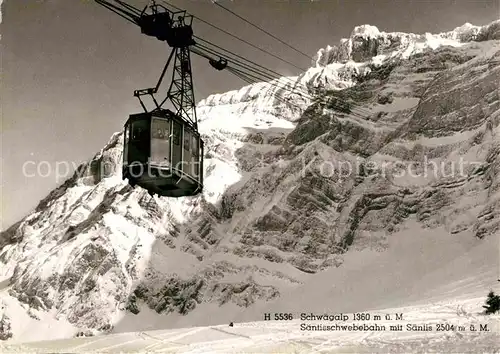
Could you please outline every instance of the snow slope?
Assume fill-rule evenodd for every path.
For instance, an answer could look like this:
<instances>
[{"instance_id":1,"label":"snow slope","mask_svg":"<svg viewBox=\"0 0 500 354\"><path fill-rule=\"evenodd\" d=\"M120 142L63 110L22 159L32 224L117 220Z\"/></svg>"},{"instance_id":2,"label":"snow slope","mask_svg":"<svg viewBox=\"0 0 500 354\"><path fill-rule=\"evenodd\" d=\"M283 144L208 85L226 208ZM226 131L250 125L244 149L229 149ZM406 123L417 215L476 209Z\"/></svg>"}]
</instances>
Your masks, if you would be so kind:
<instances>
[{"instance_id":1,"label":"snow slope","mask_svg":"<svg viewBox=\"0 0 500 354\"><path fill-rule=\"evenodd\" d=\"M500 49L499 21L482 28L466 26L441 35L384 34L367 25L356 29L348 40L347 57L330 56L301 76L249 86L224 94L211 96L199 104L200 129L206 142L204 195L178 199L152 198L141 188L132 189L120 178L122 134L114 134L107 145L71 178L40 202L35 211L0 234L0 291L2 340L32 342L81 334L120 333L259 321L265 312L348 312L397 307L461 297L478 299L485 296L498 277L498 237L500 233L500 89ZM453 172L430 169L442 165Z\"/></svg>"},{"instance_id":2,"label":"snow slope","mask_svg":"<svg viewBox=\"0 0 500 354\"><path fill-rule=\"evenodd\" d=\"M314 313L318 316L328 315L328 320L310 320L300 314L295 319L288 321L265 321L242 323L235 323L233 327L225 325L115 334L99 337L91 337L6 345L0 347L4 353L29 352L70 352L74 353L95 352L132 352L219 353L237 352L242 353L337 353L357 352L355 353L420 352L477 352L500 353L500 317L496 315L485 316L480 313L484 298L453 299L448 293L445 300L413 306L390 308L363 313L371 315L369 319L361 320L352 313L341 313L332 309L325 313ZM461 287L457 286L453 292L462 294ZM306 317L312 314L305 312Z\"/></svg>"}]
</instances>

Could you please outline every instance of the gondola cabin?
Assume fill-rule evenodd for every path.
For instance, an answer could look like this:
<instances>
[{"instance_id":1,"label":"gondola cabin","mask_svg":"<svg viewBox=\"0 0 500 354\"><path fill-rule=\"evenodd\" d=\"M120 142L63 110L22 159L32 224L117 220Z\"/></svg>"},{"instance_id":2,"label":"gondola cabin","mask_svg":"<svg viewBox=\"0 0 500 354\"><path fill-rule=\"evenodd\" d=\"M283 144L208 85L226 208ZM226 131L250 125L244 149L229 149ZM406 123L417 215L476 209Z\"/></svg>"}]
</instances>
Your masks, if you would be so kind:
<instances>
[{"instance_id":1,"label":"gondola cabin","mask_svg":"<svg viewBox=\"0 0 500 354\"><path fill-rule=\"evenodd\" d=\"M123 179L128 179L130 185L137 185L147 190L151 194L158 194L159 196L174 197L192 196L201 193L203 186L203 142L197 130L190 124L167 109L160 109L150 112L130 115L124 127Z\"/></svg>"}]
</instances>

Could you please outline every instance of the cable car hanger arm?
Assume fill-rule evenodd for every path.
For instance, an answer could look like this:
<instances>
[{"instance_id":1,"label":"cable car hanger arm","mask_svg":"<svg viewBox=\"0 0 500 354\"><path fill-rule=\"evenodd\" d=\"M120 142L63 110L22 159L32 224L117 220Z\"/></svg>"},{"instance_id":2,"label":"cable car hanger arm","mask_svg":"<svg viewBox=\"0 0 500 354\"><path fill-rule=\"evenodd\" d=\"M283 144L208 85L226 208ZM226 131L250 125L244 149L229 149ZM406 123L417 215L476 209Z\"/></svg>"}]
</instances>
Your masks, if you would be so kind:
<instances>
[{"instance_id":1,"label":"cable car hanger arm","mask_svg":"<svg viewBox=\"0 0 500 354\"><path fill-rule=\"evenodd\" d=\"M156 105L158 109L162 105L159 105L155 99L154 94L156 94L157 93L169 66L176 50L175 47L171 52L167 61L164 67L160 77L155 87L153 88L142 89L136 90L134 92L134 97L137 97L140 101L140 102L142 106L146 111L146 109L141 99L141 96L146 95L151 95L152 98Z\"/></svg>"},{"instance_id":2,"label":"cable car hanger arm","mask_svg":"<svg viewBox=\"0 0 500 354\"><path fill-rule=\"evenodd\" d=\"M154 88L141 89L134 91L134 96L137 97L149 94L149 95L157 93L172 59L175 52L175 47L171 52L169 57L165 65L158 81ZM199 50L191 49L190 52L202 57L208 60L211 66L220 71L226 68L228 63L226 59L221 57L218 60L211 57L207 53L203 53L203 51Z\"/></svg>"}]
</instances>

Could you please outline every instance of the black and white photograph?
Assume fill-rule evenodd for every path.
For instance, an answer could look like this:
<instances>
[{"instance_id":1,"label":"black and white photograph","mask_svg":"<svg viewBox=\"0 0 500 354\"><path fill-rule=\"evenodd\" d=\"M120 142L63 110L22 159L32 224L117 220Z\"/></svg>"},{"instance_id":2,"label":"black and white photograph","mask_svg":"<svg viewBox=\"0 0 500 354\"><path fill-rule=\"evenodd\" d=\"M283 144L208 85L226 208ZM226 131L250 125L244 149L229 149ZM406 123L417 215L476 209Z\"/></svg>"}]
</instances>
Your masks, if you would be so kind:
<instances>
[{"instance_id":1,"label":"black and white photograph","mask_svg":"<svg viewBox=\"0 0 500 354\"><path fill-rule=\"evenodd\" d=\"M500 353L500 0L0 0L0 115L0 353Z\"/></svg>"}]
</instances>

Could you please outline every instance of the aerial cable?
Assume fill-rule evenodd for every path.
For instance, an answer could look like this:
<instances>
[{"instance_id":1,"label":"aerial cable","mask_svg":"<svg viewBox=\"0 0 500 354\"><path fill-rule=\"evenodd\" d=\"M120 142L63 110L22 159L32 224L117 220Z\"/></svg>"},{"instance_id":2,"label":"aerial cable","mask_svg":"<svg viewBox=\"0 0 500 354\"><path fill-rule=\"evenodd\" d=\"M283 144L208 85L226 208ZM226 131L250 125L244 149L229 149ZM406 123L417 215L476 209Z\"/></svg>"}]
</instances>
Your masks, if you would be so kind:
<instances>
[{"instance_id":1,"label":"aerial cable","mask_svg":"<svg viewBox=\"0 0 500 354\"><path fill-rule=\"evenodd\" d=\"M237 71L232 68L228 68L228 71L232 73L236 76L244 81L249 84L252 85L256 83L256 80L254 79L252 79L246 75L243 74L238 71Z\"/></svg>"},{"instance_id":2,"label":"aerial cable","mask_svg":"<svg viewBox=\"0 0 500 354\"><path fill-rule=\"evenodd\" d=\"M193 17L194 18L220 31L246 44L254 48L275 58L300 70L305 71L307 70L301 67L300 67L295 64L280 57L245 40L231 33L200 18L196 16L192 15ZM165 1L162 1L163 3L176 9L180 11L181 11L181 9Z\"/></svg>"},{"instance_id":3,"label":"aerial cable","mask_svg":"<svg viewBox=\"0 0 500 354\"><path fill-rule=\"evenodd\" d=\"M278 92L274 92L270 97L275 99L280 102L286 105L291 106L299 110L305 109L301 106L290 101L290 100L283 96L283 93ZM241 79L246 82L250 84L255 84L254 80L246 78L245 75L241 74L236 70L232 71L233 68L228 68L228 70ZM270 86L278 87L275 84L271 83L266 83ZM269 89L265 91L269 91Z\"/></svg>"},{"instance_id":4,"label":"aerial cable","mask_svg":"<svg viewBox=\"0 0 500 354\"><path fill-rule=\"evenodd\" d=\"M296 83L285 75L276 72L263 66L249 60L217 45L201 38L195 36L195 38L201 41L219 49L232 55L244 61L251 63L251 64L263 69L276 75L276 78L272 79L277 79L281 77L286 81L288 80L291 84ZM212 53L216 55L229 58L226 54L218 52L214 49L210 48ZM361 108L356 109L366 115L371 115L372 112ZM303 90L302 91L304 94L309 96L312 100L313 96ZM209 48L198 43L197 46L209 50ZM231 58L235 63L238 62L235 58Z\"/></svg>"},{"instance_id":5,"label":"aerial cable","mask_svg":"<svg viewBox=\"0 0 500 354\"><path fill-rule=\"evenodd\" d=\"M263 82L262 78L255 76L254 74L246 73L238 69L228 66L226 69L231 73L250 85L260 82ZM279 97L279 93L274 93L272 96L286 104L292 105L299 109L303 108L290 102L285 102L285 98ZM212 59L197 48L193 48L192 52L207 59ZM275 84L271 82L265 82L270 86L279 87Z\"/></svg>"},{"instance_id":6,"label":"aerial cable","mask_svg":"<svg viewBox=\"0 0 500 354\"><path fill-rule=\"evenodd\" d=\"M235 65L240 66L240 72L237 76L233 71L233 74L247 83L250 78L256 82L261 81L281 80L288 84L293 84L297 83L286 76L276 72L263 66L249 60L217 45L196 36L193 36L198 40L206 43L214 47L219 49L255 66L253 67L227 55L227 54L219 52L215 49L203 45L198 42L195 46L213 55L226 58L224 59L231 59ZM291 93L301 94L312 101L315 97L301 88L292 88L280 87L271 83L271 85ZM372 112L359 108L353 108L350 113L362 118L366 118L363 115L356 112L361 112L365 115L370 115ZM343 107L333 102L329 102L333 109L337 108L342 109ZM243 73L242 68L253 73L246 73L246 79L242 79L241 76ZM206 55L201 55L206 58L211 59ZM200 52L192 52L200 55ZM264 70L256 69L258 67ZM277 77L273 77L272 73ZM320 100L323 102L326 100Z\"/></svg>"},{"instance_id":7,"label":"aerial cable","mask_svg":"<svg viewBox=\"0 0 500 354\"><path fill-rule=\"evenodd\" d=\"M228 66L227 69L229 72L241 79L245 82L250 84L254 84L258 82L262 82L263 80L254 74L246 73L244 71ZM284 93L274 92L272 96L277 98L280 101L288 105L295 106L293 107L300 109L304 108L280 96ZM266 84L272 88L273 87L284 92L294 93L291 89L283 86L279 86L279 82L266 82ZM356 109L351 109L350 114L359 118L364 118L366 117L356 111ZM345 109L345 107L337 105L332 102L330 102L333 111L336 107L336 109ZM308 95L304 92L303 95L312 100L312 96L307 97ZM319 103L325 103L324 100L320 100ZM301 94L299 91L295 93Z\"/></svg>"},{"instance_id":8,"label":"aerial cable","mask_svg":"<svg viewBox=\"0 0 500 354\"><path fill-rule=\"evenodd\" d=\"M223 48L217 45L205 40L195 36L195 38L210 45L223 51L241 60L249 63L257 67L270 73L271 73L277 77L280 77L285 76L261 65L253 62L241 56ZM199 44L196 45L203 48L209 49L209 48L203 45ZM216 49L210 48L211 51L216 52L217 52ZM227 54L225 54L217 53L223 56L227 56ZM237 59L232 58L233 61L237 61Z\"/></svg>"},{"instance_id":9,"label":"aerial cable","mask_svg":"<svg viewBox=\"0 0 500 354\"><path fill-rule=\"evenodd\" d=\"M135 25L137 25L136 20L136 15L133 13L128 13L124 11L118 7L112 4L106 3L108 2L103 2L100 0L95 0L97 3L111 11L126 20L134 24Z\"/></svg>"},{"instance_id":10,"label":"aerial cable","mask_svg":"<svg viewBox=\"0 0 500 354\"><path fill-rule=\"evenodd\" d=\"M274 79L273 82L267 82L268 85L284 92L293 93L300 95L305 98L313 101L315 97L310 95L306 92L300 88L295 87L293 88L286 87L287 81L283 87L280 84L281 79ZM247 79L243 81L248 82L248 77L254 83L261 81L266 81L261 78L255 75L233 67L229 66L227 69L241 79L241 75L246 75ZM357 108L353 108L350 110L350 114L364 119L366 115L363 115L361 111ZM345 109L345 106L340 105L334 101L329 102L332 110L337 109L341 110ZM322 103L326 103L327 100L321 99L317 102ZM279 95L279 92L275 92L274 95ZM287 102L285 103L292 104L291 102Z\"/></svg>"},{"instance_id":11,"label":"aerial cable","mask_svg":"<svg viewBox=\"0 0 500 354\"><path fill-rule=\"evenodd\" d=\"M238 66L238 65L251 72L244 72L242 69L234 68L231 66L227 66L226 69L240 78L245 77L244 81L248 82L250 79L251 83L264 82L267 80L275 80L277 79L263 74L254 68L249 67L236 61L234 64ZM214 55L214 53L203 48L199 48L196 44L191 50L193 53L210 60L214 59L202 51L204 50L208 51L210 54ZM219 53L215 53L217 57Z\"/></svg>"},{"instance_id":12,"label":"aerial cable","mask_svg":"<svg viewBox=\"0 0 500 354\"><path fill-rule=\"evenodd\" d=\"M243 73L243 71L234 68L228 65L225 69L233 73L237 70L240 74L249 75L253 75L254 79L253 83L259 82L259 81L274 80L274 78L263 75L258 71L254 68L249 67L236 61L235 60L234 64L242 67L252 72L252 74L247 73ZM204 58L209 60L213 60L213 58L202 51L206 51L215 56L220 56L219 53L215 53L207 49L203 48L199 48L197 44L190 50L194 53ZM260 77L256 76L260 74Z\"/></svg>"},{"instance_id":13,"label":"aerial cable","mask_svg":"<svg viewBox=\"0 0 500 354\"><path fill-rule=\"evenodd\" d=\"M241 19L242 20L247 23L273 38L283 44L302 55L307 58L311 60L313 60L313 58L298 49L287 43L282 40L274 35L255 24L244 18L233 11L225 7L215 0L211 0L215 5L220 7L226 11Z\"/></svg>"},{"instance_id":14,"label":"aerial cable","mask_svg":"<svg viewBox=\"0 0 500 354\"><path fill-rule=\"evenodd\" d=\"M272 73L276 75L277 77L272 79L277 79L280 77L282 77L289 80L286 76L264 67L247 59L232 52L217 45L196 36L193 36L198 40L204 42L221 50L231 54L232 55L252 64ZM212 54L222 56L228 56L225 54L217 53L213 48L212 50ZM358 108L358 111L363 112L367 115L372 114L369 111ZM206 50L210 49L199 44L196 45ZM303 91L304 95L309 95L311 99L313 98L310 94ZM238 61L233 58L231 59L236 62ZM267 75L268 80L270 75ZM291 81L290 81L290 83L295 83ZM255 72L255 67L254 70Z\"/></svg>"},{"instance_id":15,"label":"aerial cable","mask_svg":"<svg viewBox=\"0 0 500 354\"><path fill-rule=\"evenodd\" d=\"M291 91L284 87L278 85L278 83L268 82L265 83L269 86L268 90L273 87L277 89L276 91L282 90L282 92L273 92L272 96L286 105L292 106L300 110L304 110L304 107L292 102L288 99L283 96L283 94ZM231 73L245 82L251 85L262 81L257 78L257 79L249 77L249 74L245 74L245 73L239 70L234 68L228 67L227 70ZM350 114L359 118L364 118L366 117L358 113L353 109ZM344 108L344 107L332 105L332 110L336 109L334 108L340 109ZM324 103L324 101L320 99L319 103Z\"/></svg>"},{"instance_id":16,"label":"aerial cable","mask_svg":"<svg viewBox=\"0 0 500 354\"><path fill-rule=\"evenodd\" d=\"M250 79L263 81L274 80L278 80L287 83L287 82L293 86L291 90L285 87L281 87L280 89L301 95L312 100L315 98L308 92L302 88L296 88L297 83L286 76L264 67L214 44L204 40L198 37L194 36L197 39L231 54L263 70L258 69L235 59L231 58L234 62L234 64L252 72L251 76L246 76L245 83ZM139 10L127 5L125 11L102 0L95 0L100 4L129 21L135 24L136 17L139 12ZM225 57L228 55L218 53L213 48L210 52L221 57ZM184 10L169 4L165 0L164 3L184 12ZM336 107L334 102L329 102L333 109ZM372 113L364 110L365 114L369 115ZM118 3L125 5L122 1L118 0ZM241 78L242 73L239 73L238 77ZM360 108L357 108L358 111L364 111ZM354 108L350 110L354 114ZM272 74L277 75L274 78ZM123 16L124 13L127 17ZM204 22L209 23L208 22L201 20ZM323 98L321 101L325 101ZM114 10L119 10L119 12ZM200 54L195 52L193 53Z\"/></svg>"},{"instance_id":17,"label":"aerial cable","mask_svg":"<svg viewBox=\"0 0 500 354\"><path fill-rule=\"evenodd\" d=\"M269 96L275 99L285 104L286 105L290 105L302 111L303 107L289 101L284 97L282 97L280 93L276 92ZM251 85L255 84L256 83L255 79L252 79L248 77L243 73L233 68L228 68L228 72L229 71L247 83ZM265 83L271 86L276 86L275 84L271 83Z\"/></svg>"},{"instance_id":18,"label":"aerial cable","mask_svg":"<svg viewBox=\"0 0 500 354\"><path fill-rule=\"evenodd\" d=\"M296 84L296 81L282 74L276 72L251 61L243 57L229 51L217 45L197 37L195 37L199 40L207 43L240 59L269 72L275 75L275 77L261 70L260 72L261 76L267 79L276 80L281 79L286 82L293 85ZM236 59L228 56L227 54L219 52L215 49L207 47L198 43L196 46L214 55L231 59L234 63L246 68L251 66L242 63ZM252 71L256 72L258 69L252 67Z\"/></svg>"},{"instance_id":19,"label":"aerial cable","mask_svg":"<svg viewBox=\"0 0 500 354\"><path fill-rule=\"evenodd\" d=\"M288 84L295 84L295 82L283 80L287 77L281 78L272 78L270 81L269 78L263 77L254 72L250 72L244 69L232 67L232 65L228 65L227 69L228 71L244 81L244 82L249 83L266 82L269 86L274 87L278 90L280 90L291 93L294 93L312 101L316 98L305 91L301 88L293 87L291 88L285 86ZM351 109L351 115L362 118L366 118L362 114L358 113L360 111L356 108ZM332 109L341 109L345 108L345 107L334 102L329 102ZM321 103L325 103L326 99L322 99L318 101ZM280 82L284 82L284 86L280 86ZM278 93L274 93L274 95L278 95ZM290 101L286 103L291 104ZM246 78L242 78L243 75Z\"/></svg>"},{"instance_id":20,"label":"aerial cable","mask_svg":"<svg viewBox=\"0 0 500 354\"><path fill-rule=\"evenodd\" d=\"M271 80L275 80L280 79L293 85L297 82L288 77L249 60L217 45L201 38L195 36L195 38L212 46L219 49L223 52L217 51L216 49L210 48L199 43L196 44L196 46L205 50L212 54L220 57L224 57L231 60L234 63L246 68L250 67L250 65L246 65L234 58L229 56L224 52L226 52L237 58L241 59L243 61L250 63L255 66L263 69L260 73L264 79L261 81ZM299 90L294 92L298 94L303 94L307 98L311 99L316 98L308 92L302 89L298 89ZM367 116L371 115L372 112L361 108L356 108L357 111ZM276 75L274 77L263 70L265 70ZM336 107L342 107L337 105L332 102L329 103ZM255 72L259 69L253 68L252 67L251 71ZM296 87L291 90L297 90ZM335 101L339 98L334 98Z\"/></svg>"},{"instance_id":21,"label":"aerial cable","mask_svg":"<svg viewBox=\"0 0 500 354\"><path fill-rule=\"evenodd\" d=\"M137 8L121 0L113 0L117 3L121 5L127 9L132 13L135 13L136 16L141 16L141 11Z\"/></svg>"},{"instance_id":22,"label":"aerial cable","mask_svg":"<svg viewBox=\"0 0 500 354\"><path fill-rule=\"evenodd\" d=\"M269 79L276 80L281 78L291 84L296 84L296 82L285 75L276 72L263 66L253 62L241 56L203 39L195 36L195 38L210 45L230 54L242 60L250 63L255 66L260 68L275 75L275 77L273 77L269 74L265 72L261 71L261 73L265 78L269 80ZM197 46L211 52L212 54L220 56L229 58L235 63L237 63L243 66L237 59L231 58L226 54L218 52L215 49L209 48L198 43ZM255 68L253 68L253 71L258 70Z\"/></svg>"},{"instance_id":23,"label":"aerial cable","mask_svg":"<svg viewBox=\"0 0 500 354\"><path fill-rule=\"evenodd\" d=\"M214 44L197 37L198 39L224 51L238 58L255 66L253 67L253 71L259 70L262 74L265 77L273 79L283 78L286 82L287 80L291 83L295 83L295 81L282 74L276 72L263 66L249 60L243 57L229 51ZM204 46L200 44L195 45L208 51L214 55L216 55L230 59L235 63L237 63L242 66L250 67L250 65L243 63L237 59L231 57L224 53L219 52L215 49ZM255 68L256 67L261 68L262 70ZM273 75L269 74L272 73Z\"/></svg>"},{"instance_id":24,"label":"aerial cable","mask_svg":"<svg viewBox=\"0 0 500 354\"><path fill-rule=\"evenodd\" d=\"M204 53L195 46L189 50L191 51L191 52L200 56L208 60L212 60L213 58Z\"/></svg>"},{"instance_id":25,"label":"aerial cable","mask_svg":"<svg viewBox=\"0 0 500 354\"><path fill-rule=\"evenodd\" d=\"M278 75L273 75L269 73L264 72L257 67L244 63L232 57L228 56L224 54L203 46L200 47L197 45L195 46L215 56L222 57L228 61L231 65L235 65L247 70L253 73L259 75L262 81L271 80L275 80L281 77Z\"/></svg>"},{"instance_id":26,"label":"aerial cable","mask_svg":"<svg viewBox=\"0 0 500 354\"><path fill-rule=\"evenodd\" d=\"M280 81L295 86L296 82L285 76L272 77L270 74L262 72L257 69L242 63L235 59L235 62L229 62L227 69L232 68L230 72L247 83L249 83L248 79L251 79L253 84L259 81ZM282 90L292 93L298 94L308 99L313 100L318 97L316 97L310 94L303 89L295 87L289 88L275 84L269 83L270 85ZM210 60L210 57L205 54L201 55L202 51L206 51L210 54L221 57L221 56L228 57L223 53L217 52L216 50L198 45L193 46L199 50L193 52ZM351 114L364 118L372 113L359 108L351 108ZM329 102L332 108L343 109L344 107L334 102L338 99L333 97L333 101ZM242 79L240 75L246 75L246 79ZM241 66L238 68L231 67L232 65ZM327 100L323 99L319 102L324 102ZM238 71L237 75L234 71Z\"/></svg>"},{"instance_id":27,"label":"aerial cable","mask_svg":"<svg viewBox=\"0 0 500 354\"><path fill-rule=\"evenodd\" d=\"M287 91L284 88L279 86L277 82L276 83L270 82L266 82L267 85L270 86L266 91L268 91L273 87L278 89L269 96L278 100L287 105L291 105L300 110L304 108L292 102L291 102L284 97L282 97L282 93L278 92L276 92L280 89L283 89L283 91ZM253 84L257 83L255 79L248 78L245 73L233 68L229 68L230 72L231 72L235 75L248 83Z\"/></svg>"},{"instance_id":28,"label":"aerial cable","mask_svg":"<svg viewBox=\"0 0 500 354\"><path fill-rule=\"evenodd\" d=\"M248 64L242 62L224 53L219 52L211 48L198 44L194 46L197 47L211 54L216 56L223 57L226 59L228 59L235 64L248 69L254 72L259 73L265 78L268 79L276 79L282 76L278 75L280 74L275 74L274 76L271 74L263 71L258 68L260 65L257 64L247 60L245 60L254 65L254 67Z\"/></svg>"},{"instance_id":29,"label":"aerial cable","mask_svg":"<svg viewBox=\"0 0 500 354\"><path fill-rule=\"evenodd\" d=\"M228 70L233 73L238 73L245 76L250 79L252 79L253 83L255 84L259 82L264 82L259 77L254 74L242 71L242 70L230 66L229 65ZM271 84L270 82L267 83ZM271 81L273 81L272 79Z\"/></svg>"}]
</instances>

